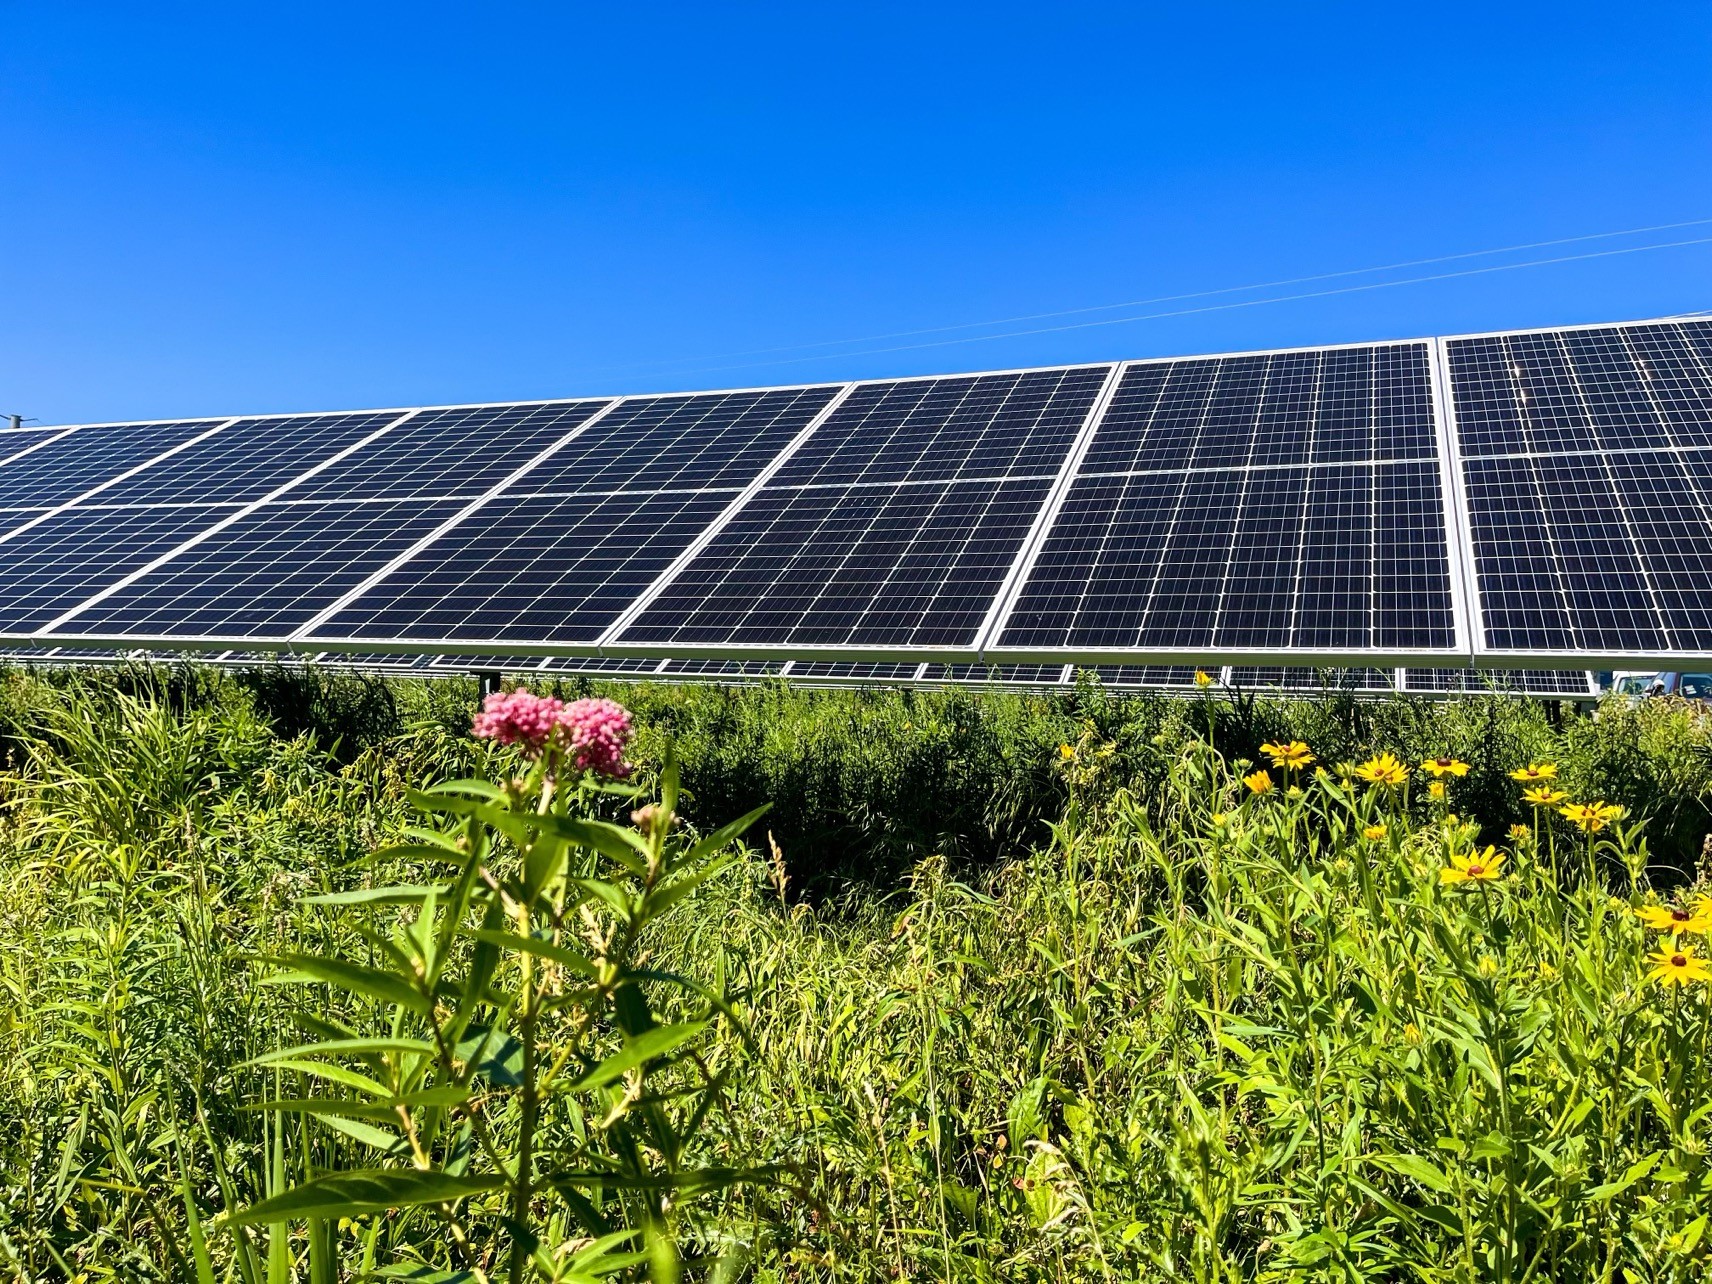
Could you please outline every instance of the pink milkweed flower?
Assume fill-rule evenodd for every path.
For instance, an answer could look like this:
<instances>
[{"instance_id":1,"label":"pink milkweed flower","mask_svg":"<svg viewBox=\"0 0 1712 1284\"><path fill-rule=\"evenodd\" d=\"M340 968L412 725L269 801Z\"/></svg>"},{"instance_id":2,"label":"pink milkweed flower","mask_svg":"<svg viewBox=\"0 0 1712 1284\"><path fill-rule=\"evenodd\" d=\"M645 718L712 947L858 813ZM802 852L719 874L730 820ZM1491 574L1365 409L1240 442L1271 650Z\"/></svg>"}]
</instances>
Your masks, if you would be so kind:
<instances>
[{"instance_id":1,"label":"pink milkweed flower","mask_svg":"<svg viewBox=\"0 0 1712 1284\"><path fill-rule=\"evenodd\" d=\"M476 737L495 739L499 744L520 746L529 757L538 758L551 747L569 752L575 767L622 780L631 769L622 756L634 729L629 712L611 699L581 699L568 706L555 697L539 696L520 688L512 692L489 694L473 722L472 731Z\"/></svg>"},{"instance_id":2,"label":"pink milkweed flower","mask_svg":"<svg viewBox=\"0 0 1712 1284\"><path fill-rule=\"evenodd\" d=\"M474 719L472 729L474 736L493 739L503 745L520 745L530 757L538 757L553 737L565 709L563 702L555 697L540 697L522 688L508 693L492 693L485 698L482 710Z\"/></svg>"},{"instance_id":3,"label":"pink milkweed flower","mask_svg":"<svg viewBox=\"0 0 1712 1284\"><path fill-rule=\"evenodd\" d=\"M632 720L629 712L616 702L606 698L588 698L578 700L565 707L559 716L561 725L568 734L567 747L572 753L575 766L617 779L627 777L631 768L623 759L624 750L633 732Z\"/></svg>"}]
</instances>

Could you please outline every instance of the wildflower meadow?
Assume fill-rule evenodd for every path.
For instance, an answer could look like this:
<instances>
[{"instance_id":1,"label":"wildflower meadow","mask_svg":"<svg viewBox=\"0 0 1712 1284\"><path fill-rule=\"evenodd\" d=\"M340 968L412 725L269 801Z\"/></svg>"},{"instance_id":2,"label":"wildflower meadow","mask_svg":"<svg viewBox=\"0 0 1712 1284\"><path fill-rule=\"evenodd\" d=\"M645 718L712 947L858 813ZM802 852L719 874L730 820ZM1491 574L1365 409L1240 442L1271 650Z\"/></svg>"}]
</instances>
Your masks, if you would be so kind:
<instances>
[{"instance_id":1,"label":"wildflower meadow","mask_svg":"<svg viewBox=\"0 0 1712 1284\"><path fill-rule=\"evenodd\" d=\"M1449 702L1258 699L1206 685L1188 698L1114 696L1090 680L1058 695L587 685L478 696L472 682L365 679L277 669L236 674L191 668L0 676L0 1280L241 1282L734 1281L1699 1281L1712 1274L1707 1222L1712 895L1704 854L1712 783L1712 716L1691 701L1605 702L1594 715L1496 696Z\"/></svg>"}]
</instances>

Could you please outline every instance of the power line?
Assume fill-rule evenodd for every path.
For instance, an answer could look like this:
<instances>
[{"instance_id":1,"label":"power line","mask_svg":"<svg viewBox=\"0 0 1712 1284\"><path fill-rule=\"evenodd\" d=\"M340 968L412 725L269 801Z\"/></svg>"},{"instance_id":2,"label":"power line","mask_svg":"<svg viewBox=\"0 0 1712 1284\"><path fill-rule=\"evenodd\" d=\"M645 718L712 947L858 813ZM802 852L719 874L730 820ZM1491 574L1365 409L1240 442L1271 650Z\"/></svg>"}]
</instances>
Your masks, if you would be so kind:
<instances>
[{"instance_id":1,"label":"power line","mask_svg":"<svg viewBox=\"0 0 1712 1284\"><path fill-rule=\"evenodd\" d=\"M1504 264L1250 300L1244 300L1123 317L965 337L760 362L697 367L672 372L682 375L822 361L840 357L868 356L1124 324L1341 295L1423 283L1665 249L1712 244L1712 236Z\"/></svg>"},{"instance_id":2,"label":"power line","mask_svg":"<svg viewBox=\"0 0 1712 1284\"><path fill-rule=\"evenodd\" d=\"M1712 224L1712 217L1567 237L1371 266L1149 298L978 321L896 331L865 336L711 354L700 360L709 361L838 347L1023 322L1221 296L1404 269L1543 248ZM606 367L589 374L628 372L655 369L675 363L650 362L620 367ZM697 367L681 373L696 373L714 370L750 368L774 363L751 363L747 365ZM1583 257L1601 257L1597 254L1554 259L1505 266L1518 267L1570 261ZM971 342L986 338L1014 337L1009 335L977 336L952 342ZM1161 317L1185 315L1204 309L1193 309L1182 312L1161 313ZM1015 332L1022 335L1051 332L1052 329ZM900 351L908 348L882 348L874 352ZM866 351L826 355L868 355ZM1321 297L1318 293L1288 297L1293 298ZM1666 248L1670 246L1647 246L1638 249ZM1693 240L1670 245L1702 243ZM1410 284L1416 281L1402 281L1388 284ZM1418 280L1447 279L1434 276ZM1626 249L1606 253L1633 252ZM1124 318L1132 321L1152 318Z\"/></svg>"}]
</instances>

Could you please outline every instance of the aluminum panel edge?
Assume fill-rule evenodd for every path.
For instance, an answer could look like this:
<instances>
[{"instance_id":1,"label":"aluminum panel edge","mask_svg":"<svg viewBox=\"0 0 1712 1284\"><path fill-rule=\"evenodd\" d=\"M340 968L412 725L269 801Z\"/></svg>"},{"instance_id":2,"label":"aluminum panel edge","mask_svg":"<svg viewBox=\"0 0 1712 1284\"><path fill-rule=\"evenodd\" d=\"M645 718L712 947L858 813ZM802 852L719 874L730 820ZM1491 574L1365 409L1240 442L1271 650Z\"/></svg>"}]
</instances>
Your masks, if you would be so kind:
<instances>
[{"instance_id":1,"label":"aluminum panel edge","mask_svg":"<svg viewBox=\"0 0 1712 1284\"><path fill-rule=\"evenodd\" d=\"M1079 430L1006 577L1001 583L987 614L976 634L974 647L977 657L983 656L989 643L1002 632L1076 477L1078 471L1129 367L1129 363L1117 362L1112 365Z\"/></svg>"}]
</instances>

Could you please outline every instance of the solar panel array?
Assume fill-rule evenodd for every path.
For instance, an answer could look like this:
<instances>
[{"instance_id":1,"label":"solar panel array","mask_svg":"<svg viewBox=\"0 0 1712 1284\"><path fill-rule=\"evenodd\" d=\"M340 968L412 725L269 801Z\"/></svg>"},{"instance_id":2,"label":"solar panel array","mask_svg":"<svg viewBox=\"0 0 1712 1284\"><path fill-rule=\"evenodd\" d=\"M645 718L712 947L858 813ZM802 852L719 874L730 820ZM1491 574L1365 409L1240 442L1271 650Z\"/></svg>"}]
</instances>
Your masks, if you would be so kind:
<instances>
[{"instance_id":1,"label":"solar panel array","mask_svg":"<svg viewBox=\"0 0 1712 1284\"><path fill-rule=\"evenodd\" d=\"M1703 662L1712 650L1712 321L1689 319L1523 333L803 387L402 410L0 430L0 639L21 647L347 655L380 663L698 678L1064 685L1085 665L1111 685L1193 690L1198 669L1245 690L1586 691L1583 664Z\"/></svg>"}]
</instances>

